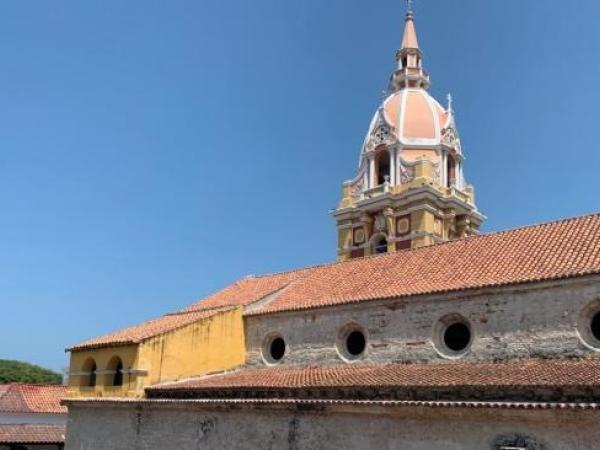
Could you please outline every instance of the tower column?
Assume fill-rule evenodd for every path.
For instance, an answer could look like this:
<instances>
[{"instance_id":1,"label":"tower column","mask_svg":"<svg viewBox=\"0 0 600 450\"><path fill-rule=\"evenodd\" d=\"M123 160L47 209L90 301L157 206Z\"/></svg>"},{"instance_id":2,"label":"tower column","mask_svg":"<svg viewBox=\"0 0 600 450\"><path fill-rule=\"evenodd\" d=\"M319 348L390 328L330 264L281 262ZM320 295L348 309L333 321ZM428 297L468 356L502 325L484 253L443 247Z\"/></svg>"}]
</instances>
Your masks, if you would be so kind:
<instances>
[{"instance_id":1,"label":"tower column","mask_svg":"<svg viewBox=\"0 0 600 450\"><path fill-rule=\"evenodd\" d=\"M396 149L397 148L393 147L389 150L390 156L389 154L390 164L390 185L395 187L396 183Z\"/></svg>"},{"instance_id":2,"label":"tower column","mask_svg":"<svg viewBox=\"0 0 600 450\"><path fill-rule=\"evenodd\" d=\"M441 150L440 161L440 184L444 187L448 186L447 185L448 174L447 173L447 151L444 149Z\"/></svg>"},{"instance_id":3,"label":"tower column","mask_svg":"<svg viewBox=\"0 0 600 450\"><path fill-rule=\"evenodd\" d=\"M375 160L374 155L372 152L369 156L369 188L373 188L376 187L375 172Z\"/></svg>"},{"instance_id":4,"label":"tower column","mask_svg":"<svg viewBox=\"0 0 600 450\"><path fill-rule=\"evenodd\" d=\"M400 149L396 147L395 152L395 159L396 165L395 163L396 181L397 179L396 185L400 185L402 181L401 178L401 168L400 153Z\"/></svg>"}]
</instances>

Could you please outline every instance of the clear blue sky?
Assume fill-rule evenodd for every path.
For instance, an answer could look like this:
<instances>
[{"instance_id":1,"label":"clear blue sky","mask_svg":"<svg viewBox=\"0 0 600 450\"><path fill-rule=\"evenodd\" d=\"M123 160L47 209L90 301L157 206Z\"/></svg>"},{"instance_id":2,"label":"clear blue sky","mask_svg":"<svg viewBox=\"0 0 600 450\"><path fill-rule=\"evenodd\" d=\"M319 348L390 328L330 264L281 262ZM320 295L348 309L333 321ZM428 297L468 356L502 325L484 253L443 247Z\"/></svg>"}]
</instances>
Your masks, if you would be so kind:
<instances>
[{"instance_id":1,"label":"clear blue sky","mask_svg":"<svg viewBox=\"0 0 600 450\"><path fill-rule=\"evenodd\" d=\"M247 274L261 274L335 259L335 226L327 211L337 203L342 181L354 175L361 142L392 68L402 29L404 2L400 0L258 0L84 1L0 2L0 358L22 359L59 369L66 365L65 346L181 307ZM600 2L579 0L575 6L563 1L416 0L417 28L433 84L431 91L439 100L452 91L467 160L466 176L476 186L479 208L488 216L487 231L598 211L600 154L598 141L600 92Z\"/></svg>"}]
</instances>

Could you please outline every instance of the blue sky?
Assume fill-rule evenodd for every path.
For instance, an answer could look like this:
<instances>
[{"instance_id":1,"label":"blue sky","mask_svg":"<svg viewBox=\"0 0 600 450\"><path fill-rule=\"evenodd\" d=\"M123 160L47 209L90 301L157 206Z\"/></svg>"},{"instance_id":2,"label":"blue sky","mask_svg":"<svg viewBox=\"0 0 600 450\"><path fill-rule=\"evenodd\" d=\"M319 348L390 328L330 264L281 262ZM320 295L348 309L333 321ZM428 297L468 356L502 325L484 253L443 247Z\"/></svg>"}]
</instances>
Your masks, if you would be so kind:
<instances>
[{"instance_id":1,"label":"blue sky","mask_svg":"<svg viewBox=\"0 0 600 450\"><path fill-rule=\"evenodd\" d=\"M336 205L342 181L354 175L361 142L387 82L401 37L404 3L400 0L302 0L269 0L71 1L0 2L0 303L0 358L22 359L59 369L66 365L65 346L179 308L247 274L262 274L335 259L335 225L328 211ZM467 179L476 186L479 208L488 216L485 231L514 227L598 210L600 153L597 143L600 66L600 4L592 0L578 0L576 8L562 1L426 0L416 2L417 29L433 84L431 91L441 102L452 91L465 152Z\"/></svg>"}]
</instances>

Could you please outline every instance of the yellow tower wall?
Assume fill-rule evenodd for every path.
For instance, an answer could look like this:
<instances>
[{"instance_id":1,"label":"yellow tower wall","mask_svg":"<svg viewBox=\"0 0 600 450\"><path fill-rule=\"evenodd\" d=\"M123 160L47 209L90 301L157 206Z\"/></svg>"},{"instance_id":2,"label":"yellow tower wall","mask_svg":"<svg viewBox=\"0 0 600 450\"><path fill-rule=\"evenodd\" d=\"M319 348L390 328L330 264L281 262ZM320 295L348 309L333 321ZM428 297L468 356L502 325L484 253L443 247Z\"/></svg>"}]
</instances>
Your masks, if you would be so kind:
<instances>
[{"instance_id":1,"label":"yellow tower wall","mask_svg":"<svg viewBox=\"0 0 600 450\"><path fill-rule=\"evenodd\" d=\"M417 248L430 245L433 243L433 238L431 237L434 233L435 223L435 217L430 211L422 210L411 214L412 231L418 233L427 233L427 235L419 237L413 239L412 244L412 248Z\"/></svg>"}]
</instances>

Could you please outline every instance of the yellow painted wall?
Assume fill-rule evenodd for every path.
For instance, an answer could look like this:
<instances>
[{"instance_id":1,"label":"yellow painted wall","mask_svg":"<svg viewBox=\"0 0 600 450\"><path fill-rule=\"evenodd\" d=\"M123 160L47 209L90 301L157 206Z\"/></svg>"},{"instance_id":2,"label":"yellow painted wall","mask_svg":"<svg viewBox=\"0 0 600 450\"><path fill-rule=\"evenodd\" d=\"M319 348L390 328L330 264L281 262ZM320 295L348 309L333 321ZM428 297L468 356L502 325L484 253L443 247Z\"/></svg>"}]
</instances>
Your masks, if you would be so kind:
<instances>
[{"instance_id":1,"label":"yellow painted wall","mask_svg":"<svg viewBox=\"0 0 600 450\"><path fill-rule=\"evenodd\" d=\"M242 307L221 312L209 318L204 319L172 332L149 339L140 344L138 363L140 368L148 370L148 376L139 378L142 385L148 385L200 375L210 372L228 369L243 364L245 360L245 344L242 311Z\"/></svg>"},{"instance_id":2,"label":"yellow painted wall","mask_svg":"<svg viewBox=\"0 0 600 450\"><path fill-rule=\"evenodd\" d=\"M434 215L429 211L425 210L422 210L411 213L411 232L419 232L434 233Z\"/></svg>"},{"instance_id":3,"label":"yellow painted wall","mask_svg":"<svg viewBox=\"0 0 600 450\"><path fill-rule=\"evenodd\" d=\"M338 229L338 249L342 250L345 249L349 248L352 244L353 238L353 234L352 236L353 230L351 229L346 228L344 229Z\"/></svg>"},{"instance_id":4,"label":"yellow painted wall","mask_svg":"<svg viewBox=\"0 0 600 450\"><path fill-rule=\"evenodd\" d=\"M172 381L236 367L245 362L245 344L243 318L243 308L239 307L217 313L209 318L199 320L182 328L148 339L139 344L77 351L71 352L70 375L68 395L72 397L143 396L144 387L161 382ZM95 387L84 386L87 378L76 374L82 372L88 358L94 358L99 371L106 370L110 361L115 356L119 356L123 362L124 370L133 369L135 373L123 375L123 387L110 386L112 375L97 375L97 383Z\"/></svg>"}]
</instances>

